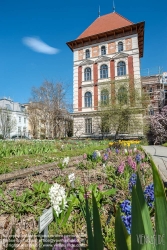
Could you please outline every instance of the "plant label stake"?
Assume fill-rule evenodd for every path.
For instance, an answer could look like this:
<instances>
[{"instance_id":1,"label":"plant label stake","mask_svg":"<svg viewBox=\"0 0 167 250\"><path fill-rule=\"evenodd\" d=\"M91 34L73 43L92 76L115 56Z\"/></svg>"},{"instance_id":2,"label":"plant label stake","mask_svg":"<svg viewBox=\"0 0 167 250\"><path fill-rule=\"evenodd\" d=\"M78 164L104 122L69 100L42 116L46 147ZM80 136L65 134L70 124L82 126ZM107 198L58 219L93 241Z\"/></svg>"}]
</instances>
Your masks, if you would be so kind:
<instances>
[{"instance_id":1,"label":"plant label stake","mask_svg":"<svg viewBox=\"0 0 167 250\"><path fill-rule=\"evenodd\" d=\"M75 178L75 174L73 172L72 174L68 175L69 181L70 183L72 188L76 187L75 186L74 182Z\"/></svg>"},{"instance_id":2,"label":"plant label stake","mask_svg":"<svg viewBox=\"0 0 167 250\"><path fill-rule=\"evenodd\" d=\"M51 206L49 209L45 209L39 219L39 233L43 232L42 233L44 237L43 238L43 242L44 250L45 250L49 249L48 234L48 226L53 220L53 210Z\"/></svg>"}]
</instances>

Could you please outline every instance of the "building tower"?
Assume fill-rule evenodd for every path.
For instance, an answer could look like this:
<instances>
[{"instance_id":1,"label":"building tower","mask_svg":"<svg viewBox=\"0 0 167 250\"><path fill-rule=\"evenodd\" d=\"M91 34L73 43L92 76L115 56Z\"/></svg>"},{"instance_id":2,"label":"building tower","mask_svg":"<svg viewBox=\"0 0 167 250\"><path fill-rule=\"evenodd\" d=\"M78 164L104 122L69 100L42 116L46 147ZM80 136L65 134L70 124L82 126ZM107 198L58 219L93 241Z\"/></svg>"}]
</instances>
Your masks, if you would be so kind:
<instances>
[{"instance_id":1,"label":"building tower","mask_svg":"<svg viewBox=\"0 0 167 250\"><path fill-rule=\"evenodd\" d=\"M74 53L73 76L73 102L74 114L73 112L74 120L74 136L81 137L89 137L97 135L100 133L97 123L97 119L95 119L95 114L98 114L98 105L100 101L106 99L108 94L113 100L118 90L117 84L108 84L113 81L117 81L129 78L129 86L141 89L140 72L140 59L143 55L144 33L144 22L137 23L135 24L115 12L98 17L76 40L74 40L66 43ZM105 92L103 87L108 85L112 86Z\"/></svg>"}]
</instances>

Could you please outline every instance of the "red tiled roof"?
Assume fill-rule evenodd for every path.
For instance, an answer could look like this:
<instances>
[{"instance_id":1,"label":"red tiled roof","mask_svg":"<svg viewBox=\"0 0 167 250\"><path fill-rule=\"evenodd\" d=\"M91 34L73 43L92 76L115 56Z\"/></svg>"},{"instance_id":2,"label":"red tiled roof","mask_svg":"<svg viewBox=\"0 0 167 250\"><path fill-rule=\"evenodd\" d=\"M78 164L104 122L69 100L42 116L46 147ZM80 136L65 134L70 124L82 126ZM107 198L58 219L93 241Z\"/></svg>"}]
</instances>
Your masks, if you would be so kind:
<instances>
[{"instance_id":1,"label":"red tiled roof","mask_svg":"<svg viewBox=\"0 0 167 250\"><path fill-rule=\"evenodd\" d=\"M90 36L101 33L116 29L127 26L132 25L133 23L127 19L118 14L119 13L114 12L109 14L108 14L98 17L83 33L76 39L78 39Z\"/></svg>"}]
</instances>

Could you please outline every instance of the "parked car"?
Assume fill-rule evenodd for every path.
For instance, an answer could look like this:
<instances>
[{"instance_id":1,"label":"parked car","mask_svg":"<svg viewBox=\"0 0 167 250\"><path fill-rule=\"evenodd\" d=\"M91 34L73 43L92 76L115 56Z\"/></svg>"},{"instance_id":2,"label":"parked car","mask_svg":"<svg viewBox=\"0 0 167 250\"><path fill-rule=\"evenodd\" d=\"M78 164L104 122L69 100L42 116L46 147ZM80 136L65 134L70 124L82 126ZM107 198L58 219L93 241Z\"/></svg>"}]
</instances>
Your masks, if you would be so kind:
<instances>
[{"instance_id":1,"label":"parked car","mask_svg":"<svg viewBox=\"0 0 167 250\"><path fill-rule=\"evenodd\" d=\"M14 135L10 138L15 140L19 139L18 140L22 139L26 140L30 140L30 138L29 137L22 135L24 136L18 135Z\"/></svg>"}]
</instances>

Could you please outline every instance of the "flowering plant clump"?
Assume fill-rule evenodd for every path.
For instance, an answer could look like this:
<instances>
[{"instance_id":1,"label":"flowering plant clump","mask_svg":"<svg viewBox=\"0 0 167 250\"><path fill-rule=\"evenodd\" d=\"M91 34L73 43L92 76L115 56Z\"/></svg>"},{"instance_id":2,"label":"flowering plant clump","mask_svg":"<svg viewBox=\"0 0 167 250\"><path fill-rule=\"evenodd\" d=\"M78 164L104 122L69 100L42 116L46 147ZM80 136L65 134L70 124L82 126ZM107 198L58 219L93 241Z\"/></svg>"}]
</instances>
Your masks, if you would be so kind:
<instances>
[{"instance_id":1,"label":"flowering plant clump","mask_svg":"<svg viewBox=\"0 0 167 250\"><path fill-rule=\"evenodd\" d=\"M130 178L129 181L129 190L132 191L132 188L135 184L136 186L137 175L134 173L133 173Z\"/></svg>"},{"instance_id":2,"label":"flowering plant clump","mask_svg":"<svg viewBox=\"0 0 167 250\"><path fill-rule=\"evenodd\" d=\"M101 155L99 151L97 150L95 150L91 156L90 154L90 159L94 160L95 161L99 159L97 158L101 158Z\"/></svg>"},{"instance_id":3,"label":"flowering plant clump","mask_svg":"<svg viewBox=\"0 0 167 250\"><path fill-rule=\"evenodd\" d=\"M140 141L138 140L120 140L117 142L111 142L109 143L109 147L115 147L116 144L119 144L121 146L126 146L130 147L131 145L135 145L140 143Z\"/></svg>"},{"instance_id":4,"label":"flowering plant clump","mask_svg":"<svg viewBox=\"0 0 167 250\"><path fill-rule=\"evenodd\" d=\"M154 184L152 184L154 183L150 184L147 186L146 187L144 191L144 195L147 203L149 207L153 207L154 197Z\"/></svg>"},{"instance_id":5,"label":"flowering plant clump","mask_svg":"<svg viewBox=\"0 0 167 250\"><path fill-rule=\"evenodd\" d=\"M57 216L59 216L59 215L66 206L67 208L67 203L65 191L64 187L63 187L57 183L56 183L54 184L53 184L49 190L49 195L51 202L52 205L55 211Z\"/></svg>"}]
</instances>

